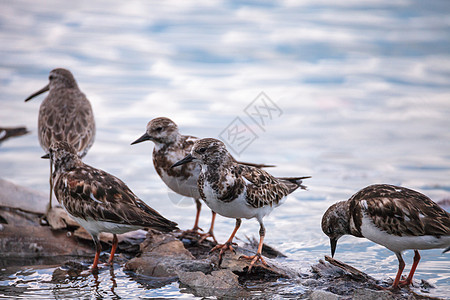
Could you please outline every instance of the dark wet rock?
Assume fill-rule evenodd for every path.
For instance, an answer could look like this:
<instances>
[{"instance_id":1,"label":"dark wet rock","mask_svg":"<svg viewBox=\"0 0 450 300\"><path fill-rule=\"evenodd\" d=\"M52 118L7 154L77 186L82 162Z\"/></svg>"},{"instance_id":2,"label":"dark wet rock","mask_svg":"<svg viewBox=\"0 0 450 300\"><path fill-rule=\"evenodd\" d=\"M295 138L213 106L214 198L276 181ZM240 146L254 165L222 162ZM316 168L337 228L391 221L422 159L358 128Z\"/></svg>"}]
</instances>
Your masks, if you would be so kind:
<instances>
[{"instance_id":1,"label":"dark wet rock","mask_svg":"<svg viewBox=\"0 0 450 300\"><path fill-rule=\"evenodd\" d=\"M172 235L166 234L161 234L150 230L146 240L141 245L141 250L142 254L138 257L131 259L125 266L126 270L131 270L139 274L155 277L170 277L177 276L177 272L180 270L197 270L196 266L202 269L210 269L209 264L199 261L193 264L190 263L196 258L184 247L183 243Z\"/></svg>"},{"instance_id":2,"label":"dark wet rock","mask_svg":"<svg viewBox=\"0 0 450 300\"><path fill-rule=\"evenodd\" d=\"M352 299L357 300L390 300L394 298L393 294L389 291L382 291L384 290L377 291L369 289L356 289L352 295Z\"/></svg>"},{"instance_id":3,"label":"dark wet rock","mask_svg":"<svg viewBox=\"0 0 450 300\"><path fill-rule=\"evenodd\" d=\"M239 282L237 275L227 269L219 269L221 270L213 271L209 274L205 274L199 271L195 272L178 272L179 280L182 286L188 288L195 295L203 297L225 297L223 296L232 297L242 297L249 296L249 293L243 289Z\"/></svg>"},{"instance_id":4,"label":"dark wet rock","mask_svg":"<svg viewBox=\"0 0 450 300\"><path fill-rule=\"evenodd\" d=\"M311 288L329 292L340 297L336 299L370 300L373 299L391 299L395 300L406 299L410 300L419 299L437 299L423 295L419 295L411 288L404 288L397 290L393 290L387 289L392 285L392 281L383 282L378 281L353 267L325 255L325 261L321 260L316 264L311 267L314 280L309 279L302 282ZM331 296L327 294L323 294L325 298ZM316 296L321 293L316 294Z\"/></svg>"},{"instance_id":5,"label":"dark wet rock","mask_svg":"<svg viewBox=\"0 0 450 300\"><path fill-rule=\"evenodd\" d=\"M89 269L89 266L83 264L79 262L74 261L70 261L65 263L61 266L57 268L53 271L52 278L52 282L63 282L68 278L77 278L78 276L82 276L83 272Z\"/></svg>"},{"instance_id":6,"label":"dark wet rock","mask_svg":"<svg viewBox=\"0 0 450 300\"><path fill-rule=\"evenodd\" d=\"M308 299L313 300L337 300L343 298L339 296L330 292L325 291L321 290L315 290L317 291L313 291L309 296Z\"/></svg>"},{"instance_id":7,"label":"dark wet rock","mask_svg":"<svg viewBox=\"0 0 450 300\"><path fill-rule=\"evenodd\" d=\"M0 214L5 223L0 227L0 256L14 258L23 258L63 256L82 256L91 255L95 252L90 245L82 242L77 239L64 230L53 230L47 226L40 226L38 215L6 207L0 207Z\"/></svg>"}]
</instances>

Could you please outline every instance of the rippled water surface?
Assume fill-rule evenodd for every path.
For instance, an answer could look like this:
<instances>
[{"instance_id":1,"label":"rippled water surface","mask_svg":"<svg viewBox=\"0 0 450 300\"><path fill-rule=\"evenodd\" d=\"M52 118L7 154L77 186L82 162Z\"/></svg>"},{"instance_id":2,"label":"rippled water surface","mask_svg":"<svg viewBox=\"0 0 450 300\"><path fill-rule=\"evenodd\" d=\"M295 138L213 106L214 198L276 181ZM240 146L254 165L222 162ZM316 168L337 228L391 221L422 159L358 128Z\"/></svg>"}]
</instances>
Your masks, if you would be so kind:
<instances>
[{"instance_id":1,"label":"rippled water surface","mask_svg":"<svg viewBox=\"0 0 450 300\"><path fill-rule=\"evenodd\" d=\"M237 117L253 131L253 140L244 150L235 144L234 155L241 160L276 164L277 168L269 170L277 176L311 175L307 191L297 191L266 219L266 241L288 255L287 262L303 271L329 252L328 240L320 231L320 219L326 208L336 201L346 199L362 187L374 183L389 183L402 185L421 191L437 201L450 197L450 6L447 1L328 1L288 0L275 3L260 1L73 1L0 1L0 126L26 125L32 134L4 142L0 147L0 177L37 190L48 191L48 162L40 159L42 152L37 139L37 115L42 96L24 104L25 97L47 84L48 71L57 67L69 68L92 103L97 123L96 141L84 161L112 173L126 182L132 190L153 207L185 228L192 226L195 213L192 202L170 194L154 171L151 160L152 143L129 145L144 132L146 123L154 117L168 116L178 123L182 133L205 137L223 137ZM106 270L96 278L90 276L69 282L55 283L50 280L55 267L43 267L22 263L0 270L0 294L25 298L35 296L61 298L193 297L180 291L177 282L158 288L117 268L113 274ZM339 243L336 257L379 279L396 275L397 261L393 253L364 239L345 237ZM439 250L424 251L415 278L427 280L436 286L430 294L443 297L450 295L450 260ZM254 107L254 99L263 91L278 107L261 127L248 114ZM218 216L216 232L219 241L226 240L235 222ZM255 220L245 220L237 236L257 235L258 225ZM210 215L205 208L201 225L207 228ZM405 256L408 272L413 258L409 250ZM299 288L289 284L283 288L297 292Z\"/></svg>"}]
</instances>

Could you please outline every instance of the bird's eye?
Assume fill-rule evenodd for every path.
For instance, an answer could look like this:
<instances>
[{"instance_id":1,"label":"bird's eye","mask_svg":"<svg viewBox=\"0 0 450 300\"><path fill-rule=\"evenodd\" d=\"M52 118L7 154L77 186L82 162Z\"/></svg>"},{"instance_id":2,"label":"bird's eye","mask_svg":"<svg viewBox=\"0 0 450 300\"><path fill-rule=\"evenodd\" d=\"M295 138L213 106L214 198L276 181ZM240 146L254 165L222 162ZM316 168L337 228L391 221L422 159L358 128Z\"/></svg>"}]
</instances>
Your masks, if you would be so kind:
<instances>
[{"instance_id":1,"label":"bird's eye","mask_svg":"<svg viewBox=\"0 0 450 300\"><path fill-rule=\"evenodd\" d=\"M162 129L162 127L157 127L155 130L158 132L160 132Z\"/></svg>"},{"instance_id":2,"label":"bird's eye","mask_svg":"<svg viewBox=\"0 0 450 300\"><path fill-rule=\"evenodd\" d=\"M332 226L328 226L328 234L329 234L333 233L333 229Z\"/></svg>"},{"instance_id":3,"label":"bird's eye","mask_svg":"<svg viewBox=\"0 0 450 300\"><path fill-rule=\"evenodd\" d=\"M52 76L51 74L49 77L49 80L53 80L54 78L53 74Z\"/></svg>"},{"instance_id":4,"label":"bird's eye","mask_svg":"<svg viewBox=\"0 0 450 300\"><path fill-rule=\"evenodd\" d=\"M198 152L199 153L205 153L206 149L207 148L203 147L199 149Z\"/></svg>"}]
</instances>

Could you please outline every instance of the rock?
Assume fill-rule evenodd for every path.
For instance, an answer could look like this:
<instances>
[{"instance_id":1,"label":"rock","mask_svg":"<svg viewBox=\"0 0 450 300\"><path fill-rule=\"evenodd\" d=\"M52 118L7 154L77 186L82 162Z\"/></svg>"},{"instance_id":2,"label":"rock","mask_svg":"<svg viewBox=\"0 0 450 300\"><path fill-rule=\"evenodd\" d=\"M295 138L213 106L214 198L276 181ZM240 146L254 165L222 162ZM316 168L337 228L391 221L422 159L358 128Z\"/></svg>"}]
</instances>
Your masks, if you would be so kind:
<instances>
[{"instance_id":1,"label":"rock","mask_svg":"<svg viewBox=\"0 0 450 300\"><path fill-rule=\"evenodd\" d=\"M211 274L205 274L199 271L195 272L178 272L179 282L184 286L189 288L196 296L203 297L243 297L248 294L241 286L239 283L238 276L229 270L227 269L220 269L222 270L212 271Z\"/></svg>"},{"instance_id":2,"label":"rock","mask_svg":"<svg viewBox=\"0 0 450 300\"><path fill-rule=\"evenodd\" d=\"M20 209L20 210L37 214L44 214L48 203L48 194L40 192L24 187L17 185L9 181L0 178L0 206L5 207Z\"/></svg>"},{"instance_id":3,"label":"rock","mask_svg":"<svg viewBox=\"0 0 450 300\"><path fill-rule=\"evenodd\" d=\"M56 230L71 227L79 228L80 226L76 221L72 219L64 209L59 207L52 207L48 213L47 216L47 220L49 225Z\"/></svg>"},{"instance_id":4,"label":"rock","mask_svg":"<svg viewBox=\"0 0 450 300\"><path fill-rule=\"evenodd\" d=\"M330 292L325 291L321 290L315 290L317 291L314 291L309 295L308 299L313 300L337 300L342 298L337 295Z\"/></svg>"},{"instance_id":5,"label":"rock","mask_svg":"<svg viewBox=\"0 0 450 300\"><path fill-rule=\"evenodd\" d=\"M94 255L94 251L91 245L80 243L74 236L68 236L66 232L62 231L52 231L50 227L34 226L23 226L3 224L3 229L0 233L0 256L4 257L19 258L45 257L60 256L64 255L69 256L71 255L78 256Z\"/></svg>"},{"instance_id":6,"label":"rock","mask_svg":"<svg viewBox=\"0 0 450 300\"><path fill-rule=\"evenodd\" d=\"M188 262L196 258L184 247L182 242L177 239L173 236L168 234L163 234L152 231L150 231L145 241L141 245L142 254L138 257L131 259L125 266L126 270L131 270L139 274L155 277L176 277L179 270L182 270L184 265L190 265ZM205 265L200 263L199 266Z\"/></svg>"},{"instance_id":7,"label":"rock","mask_svg":"<svg viewBox=\"0 0 450 300\"><path fill-rule=\"evenodd\" d=\"M241 276L246 276L250 264L250 260L239 259L243 255L252 255L257 251L251 251L247 249L239 247L236 247L236 253L226 252L223 257L223 260L220 267L224 268L229 269L234 272L243 275ZM259 274L258 276L266 278L272 277L281 278L293 278L297 277L297 273L289 268L285 266L281 267L276 261L265 257L265 259L269 266L265 266L259 263L255 264L252 269L252 274ZM218 261L218 255L216 255L217 259Z\"/></svg>"},{"instance_id":8,"label":"rock","mask_svg":"<svg viewBox=\"0 0 450 300\"><path fill-rule=\"evenodd\" d=\"M382 291L384 290L377 291L369 289L356 289L353 294L352 299L355 300L390 300L394 298L392 292L388 291Z\"/></svg>"},{"instance_id":9,"label":"rock","mask_svg":"<svg viewBox=\"0 0 450 300\"><path fill-rule=\"evenodd\" d=\"M178 272L179 279L181 283L189 286L195 288L201 287L202 288L206 288L226 290L233 289L240 289L238 278L238 276L229 270L225 269L220 269L222 270L212 271L211 274L205 274L199 271L193 272L184 272L182 271Z\"/></svg>"}]
</instances>

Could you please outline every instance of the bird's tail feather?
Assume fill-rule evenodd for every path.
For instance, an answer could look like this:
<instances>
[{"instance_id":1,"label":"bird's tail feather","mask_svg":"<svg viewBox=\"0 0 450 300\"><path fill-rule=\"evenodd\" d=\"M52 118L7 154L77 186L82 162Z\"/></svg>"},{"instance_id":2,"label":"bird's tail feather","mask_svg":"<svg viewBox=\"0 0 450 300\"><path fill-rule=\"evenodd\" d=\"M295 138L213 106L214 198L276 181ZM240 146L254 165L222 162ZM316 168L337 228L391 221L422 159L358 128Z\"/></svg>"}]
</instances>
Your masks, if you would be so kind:
<instances>
[{"instance_id":1,"label":"bird's tail feather","mask_svg":"<svg viewBox=\"0 0 450 300\"><path fill-rule=\"evenodd\" d=\"M306 186L302 184L303 179L307 179L312 177L310 176L305 176L301 177L278 177L276 178L282 181L286 184L287 184L290 190L290 193L294 191L298 188L300 188L306 190L307 188Z\"/></svg>"},{"instance_id":2,"label":"bird's tail feather","mask_svg":"<svg viewBox=\"0 0 450 300\"><path fill-rule=\"evenodd\" d=\"M247 162L235 161L239 164L253 167L260 168L265 168L276 167L276 165L261 164L253 163L249 163Z\"/></svg>"}]
</instances>

